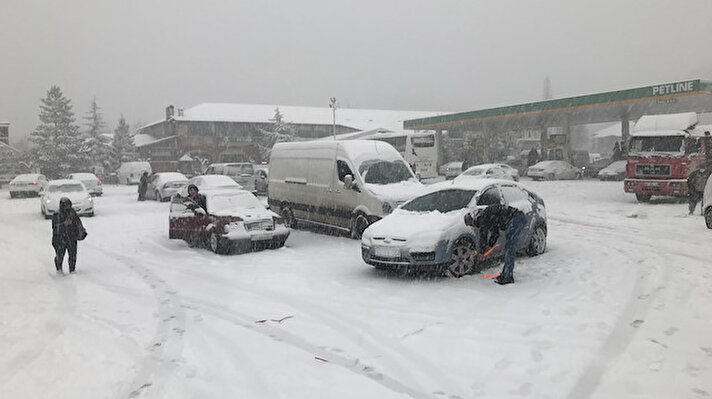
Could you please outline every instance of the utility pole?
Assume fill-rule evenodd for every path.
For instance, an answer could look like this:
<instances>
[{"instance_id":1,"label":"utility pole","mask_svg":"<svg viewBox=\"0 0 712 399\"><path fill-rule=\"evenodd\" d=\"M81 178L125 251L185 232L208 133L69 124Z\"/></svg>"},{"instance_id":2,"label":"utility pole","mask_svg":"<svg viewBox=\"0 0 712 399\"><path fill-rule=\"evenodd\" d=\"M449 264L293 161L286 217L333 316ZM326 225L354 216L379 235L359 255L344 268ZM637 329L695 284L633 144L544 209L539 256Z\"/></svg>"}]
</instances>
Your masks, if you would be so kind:
<instances>
[{"instance_id":1,"label":"utility pole","mask_svg":"<svg viewBox=\"0 0 712 399\"><path fill-rule=\"evenodd\" d=\"M332 127L333 137L335 141L336 139L336 134L335 119L335 115L337 107L336 97L331 97L330 99L330 103L329 105L332 110L333 118L333 123Z\"/></svg>"}]
</instances>

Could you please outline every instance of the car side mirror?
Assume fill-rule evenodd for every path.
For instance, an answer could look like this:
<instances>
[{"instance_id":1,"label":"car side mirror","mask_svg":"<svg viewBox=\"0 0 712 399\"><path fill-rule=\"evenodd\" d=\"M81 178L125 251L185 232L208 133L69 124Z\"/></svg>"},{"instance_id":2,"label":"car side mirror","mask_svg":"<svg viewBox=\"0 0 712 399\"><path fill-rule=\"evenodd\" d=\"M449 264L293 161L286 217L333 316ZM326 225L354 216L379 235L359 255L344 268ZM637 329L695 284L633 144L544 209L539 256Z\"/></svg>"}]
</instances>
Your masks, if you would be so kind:
<instances>
[{"instance_id":1,"label":"car side mirror","mask_svg":"<svg viewBox=\"0 0 712 399\"><path fill-rule=\"evenodd\" d=\"M344 178L344 188L347 189L351 189L353 184L353 176L349 174L347 174Z\"/></svg>"}]
</instances>

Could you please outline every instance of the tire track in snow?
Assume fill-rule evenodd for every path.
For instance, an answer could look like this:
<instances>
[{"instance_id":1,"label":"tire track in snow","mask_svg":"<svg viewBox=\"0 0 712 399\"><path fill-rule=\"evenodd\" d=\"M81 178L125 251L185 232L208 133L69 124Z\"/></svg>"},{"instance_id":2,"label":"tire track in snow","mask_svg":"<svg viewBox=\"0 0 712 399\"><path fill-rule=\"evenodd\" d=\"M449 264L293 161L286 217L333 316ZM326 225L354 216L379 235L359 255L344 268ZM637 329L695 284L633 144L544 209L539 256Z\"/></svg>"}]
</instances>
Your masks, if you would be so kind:
<instances>
[{"instance_id":1,"label":"tire track in snow","mask_svg":"<svg viewBox=\"0 0 712 399\"><path fill-rule=\"evenodd\" d=\"M161 397L160 392L168 377L178 365L183 348L182 337L186 327L186 320L185 311L177 294L165 281L130 257L102 249L92 245L87 245L93 249L107 255L136 274L149 286L155 297L157 308L155 332L146 349L146 356L135 369L134 378L126 384L125 392L120 397L137 398L150 391L154 397Z\"/></svg>"},{"instance_id":2,"label":"tire track in snow","mask_svg":"<svg viewBox=\"0 0 712 399\"><path fill-rule=\"evenodd\" d=\"M332 327L342 335L362 346L366 343L368 348L373 352L391 354L388 358L402 373L417 364L423 375L433 376L433 381L438 381L445 386L455 386L459 385L423 356L394 349L399 347L400 343L394 340L367 328L360 321L334 316L332 311L324 308L320 303L282 294L278 292L268 292L263 289L257 290L250 285L232 281L231 285L236 289L272 302L276 299L281 303L293 308L305 315L309 315L316 320L327 320L326 327ZM341 359L335 362L360 375L365 375L372 379L376 377L386 379L383 385L389 388L396 388L397 393L407 393L407 389L411 390L418 398L425 394L412 389L390 377L386 377L373 367L362 363L359 358L349 358L344 354L338 354L327 348L310 343L300 337L290 334L289 337L279 340L325 359ZM245 322L240 324L236 323L234 317L226 319L220 315L230 315L236 312L224 306L194 298L183 296L185 304L196 304L204 311L214 316L242 327L247 327L254 331L263 332L263 330L254 328L254 321L261 318L250 315L242 314L241 319ZM187 270L196 277L206 279L221 284L222 280L210 274L196 274L191 270ZM151 244L160 250L170 252L160 241L151 240ZM366 335L352 331L355 323L361 324ZM284 331L279 329L272 329L267 335L274 340L274 331ZM459 398L456 394L450 398ZM437 391L442 395L442 390ZM212 313L208 309L214 309ZM415 380L419 378L410 378Z\"/></svg>"}]
</instances>

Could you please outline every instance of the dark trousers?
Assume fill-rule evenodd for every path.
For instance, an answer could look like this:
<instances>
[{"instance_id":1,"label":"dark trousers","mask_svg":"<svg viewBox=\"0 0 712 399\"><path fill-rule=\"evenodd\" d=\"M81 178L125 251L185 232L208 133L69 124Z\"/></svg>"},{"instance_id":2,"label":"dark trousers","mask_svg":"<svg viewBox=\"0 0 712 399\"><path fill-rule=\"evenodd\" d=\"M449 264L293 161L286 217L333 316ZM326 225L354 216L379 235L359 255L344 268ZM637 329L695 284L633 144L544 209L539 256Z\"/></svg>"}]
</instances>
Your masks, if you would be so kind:
<instances>
[{"instance_id":1,"label":"dark trousers","mask_svg":"<svg viewBox=\"0 0 712 399\"><path fill-rule=\"evenodd\" d=\"M52 243L56 253L55 260L55 265L57 270L61 272L65 253L67 251L69 256L68 260L69 266L69 271L72 272L75 270L77 255L77 241L73 241L65 242L57 241Z\"/></svg>"},{"instance_id":2,"label":"dark trousers","mask_svg":"<svg viewBox=\"0 0 712 399\"><path fill-rule=\"evenodd\" d=\"M703 193L689 189L688 190L689 210L689 214L693 214L698 202L702 201Z\"/></svg>"},{"instance_id":3,"label":"dark trousers","mask_svg":"<svg viewBox=\"0 0 712 399\"><path fill-rule=\"evenodd\" d=\"M507 229L505 233L505 255L504 266L500 277L504 280L513 280L513 274L514 264L519 242L523 231L526 226L527 222L526 216L519 211L510 221L507 226Z\"/></svg>"}]
</instances>

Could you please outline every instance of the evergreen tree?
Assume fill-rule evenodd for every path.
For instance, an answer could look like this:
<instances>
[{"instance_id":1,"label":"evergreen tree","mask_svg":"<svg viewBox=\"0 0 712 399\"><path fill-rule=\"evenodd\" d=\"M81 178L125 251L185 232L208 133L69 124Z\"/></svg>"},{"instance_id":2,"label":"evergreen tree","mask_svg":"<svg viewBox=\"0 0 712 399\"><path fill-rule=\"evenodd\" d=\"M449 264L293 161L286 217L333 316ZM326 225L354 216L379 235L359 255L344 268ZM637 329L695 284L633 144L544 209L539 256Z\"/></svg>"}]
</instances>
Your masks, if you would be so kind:
<instances>
[{"instance_id":1,"label":"evergreen tree","mask_svg":"<svg viewBox=\"0 0 712 399\"><path fill-rule=\"evenodd\" d=\"M39 119L41 123L31 134L30 139L36 146L32 152L32 158L39 167L41 172L51 178L59 178L69 173L81 170L82 164L82 157L80 152L81 142L79 135L79 127L75 125L75 118L69 99L65 98L59 86L52 86L47 93L47 97L41 100Z\"/></svg>"},{"instance_id":2,"label":"evergreen tree","mask_svg":"<svg viewBox=\"0 0 712 399\"><path fill-rule=\"evenodd\" d=\"M136 161L138 157L133 137L130 134L130 128L123 115L121 115L118 125L114 131L113 148L114 146L114 164L112 165L113 169L117 169L121 162Z\"/></svg>"},{"instance_id":3,"label":"evergreen tree","mask_svg":"<svg viewBox=\"0 0 712 399\"><path fill-rule=\"evenodd\" d=\"M100 107L97 105L95 97L90 105L90 109L85 118L87 129L83 135L82 151L88 164L86 169L91 170L96 166L100 166L107 169L111 168L114 157L114 148L110 143L110 138L104 135L106 132L106 125L100 112Z\"/></svg>"},{"instance_id":4,"label":"evergreen tree","mask_svg":"<svg viewBox=\"0 0 712 399\"><path fill-rule=\"evenodd\" d=\"M258 130L261 135L261 138L257 144L261 161L265 161L269 160L272 148L276 143L293 141L294 137L294 130L291 125L284 121L283 115L280 112L278 106L272 119L269 120L273 122L271 130L259 129Z\"/></svg>"}]
</instances>

